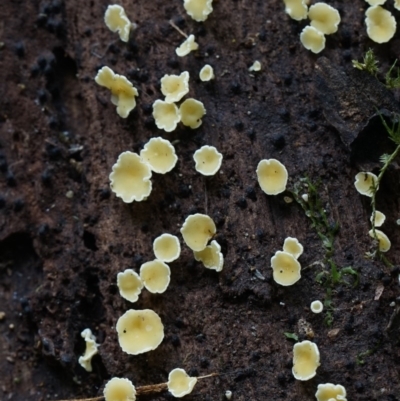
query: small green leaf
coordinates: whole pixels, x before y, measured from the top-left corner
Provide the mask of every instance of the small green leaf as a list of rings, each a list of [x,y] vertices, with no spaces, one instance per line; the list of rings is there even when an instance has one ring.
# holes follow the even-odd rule
[[[284,332],[285,337],[289,339],[293,340],[297,342],[299,340],[298,336],[294,333],[286,332]]]

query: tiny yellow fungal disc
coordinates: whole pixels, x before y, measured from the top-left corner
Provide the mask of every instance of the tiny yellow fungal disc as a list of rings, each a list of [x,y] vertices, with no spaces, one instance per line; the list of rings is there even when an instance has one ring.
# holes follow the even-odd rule
[[[201,126],[202,122],[201,118],[207,113],[202,102],[196,100],[192,98],[188,98],[181,104],[180,109],[181,120],[184,125],[189,127],[195,129]]]
[[[316,344],[307,340],[300,342],[295,344],[293,350],[293,365],[292,372],[294,377],[298,380],[304,381],[308,380],[312,378],[316,375],[316,371],[320,364],[320,354],[318,348]]]
[[[334,33],[338,30],[338,26],[341,20],[339,12],[336,9],[329,5],[321,2],[322,3],[317,3],[311,6],[309,10],[308,16],[311,21],[309,24],[324,34],[330,34]]]
[[[154,293],[161,293],[165,292],[170,282],[170,274],[171,274],[169,266],[160,260],[155,259],[155,260],[145,263],[141,266],[140,271],[140,277],[143,282],[145,287],[149,292]]]
[[[285,8],[285,12],[293,19],[298,21],[307,18],[307,13],[308,9],[307,8],[306,1],[302,0],[284,0]]]
[[[189,91],[189,74],[186,70],[179,75],[164,75],[161,79],[161,91],[165,97],[165,102],[170,103],[179,102]]]
[[[373,193],[373,188],[376,187],[378,181],[378,177],[374,174],[369,172],[359,172],[355,177],[355,182],[354,184],[357,191],[361,194],[370,197],[372,197]]]
[[[329,383],[325,383],[327,384],[319,384],[318,387],[317,391],[315,395],[317,401],[347,401],[346,394],[346,389],[341,385],[336,385]]]
[[[206,176],[210,176],[215,175],[220,168],[222,163],[223,156],[218,151],[215,147],[206,145],[199,149],[195,152],[193,158],[195,162],[195,167],[196,171]]]
[[[385,233],[384,233],[380,230],[376,229],[375,231],[379,244],[379,250],[382,252],[386,252],[390,250],[391,246],[391,242]],[[373,230],[372,229],[369,231],[369,235],[373,238],[374,238]]]
[[[94,355],[98,353],[98,345],[96,342],[96,337],[92,334],[91,330],[87,328],[81,332],[81,335],[84,339],[86,343],[86,347],[84,355],[79,357],[78,362],[87,372],[92,372],[92,368],[91,361]]]
[[[165,233],[155,239],[153,245],[153,250],[155,255],[157,259],[162,261],[168,263],[172,262],[179,258],[181,250],[179,239],[175,236],[167,233]]]
[[[175,149],[171,142],[160,137],[150,139],[144,146],[144,149],[140,152],[140,156],[150,167],[153,172],[161,174],[164,174],[170,171],[174,168],[176,164],[178,159],[176,155]]]
[[[394,0],[394,8],[400,11],[400,0]]]
[[[303,45],[306,49],[311,51],[316,54],[321,52],[325,47],[326,40],[324,34],[312,26],[306,26],[302,31],[300,35],[300,40]]]
[[[198,45],[195,41],[195,36],[193,35],[189,35],[189,37],[177,48],[176,49],[176,53],[179,57],[183,57],[187,55],[192,51],[197,50],[199,46]]]
[[[295,284],[301,277],[301,267],[300,263],[296,260],[292,254],[285,252],[277,251],[271,259],[271,266],[273,270],[273,278],[275,282],[283,286],[289,286]]]
[[[117,285],[119,289],[120,295],[125,299],[131,302],[135,302],[137,301],[143,287],[142,281],[137,273],[131,269],[127,269],[123,272],[118,273],[117,278]]]
[[[218,272],[222,271],[224,262],[224,258],[221,251],[221,247],[217,241],[213,240],[210,245],[206,246],[204,250],[198,252],[194,251],[194,256],[196,261],[201,261],[206,268],[215,270]]]
[[[153,112],[152,114],[155,120],[157,127],[166,131],[167,132],[171,132],[175,130],[177,126],[181,119],[181,116],[178,108],[175,104],[166,102],[161,100],[156,100],[153,104]]]
[[[284,242],[283,249],[283,251],[289,253],[296,259],[300,257],[303,252],[304,248],[303,247],[296,238],[291,237],[287,237]]]
[[[321,301],[317,300],[311,303],[310,308],[312,312],[317,314],[322,312],[323,310],[323,305]]]
[[[372,6],[367,9],[366,14],[365,22],[367,27],[367,33],[370,39],[377,43],[385,43],[389,41],[394,35],[396,31],[396,21],[392,14],[387,10],[379,6]]]
[[[167,384],[169,392],[176,398],[180,398],[192,392],[194,387],[197,382],[197,377],[190,377],[183,369],[177,368],[169,372],[168,380]]]
[[[216,232],[216,228],[215,224],[212,219],[208,215],[200,214],[195,214],[193,215],[189,215],[186,219],[180,230],[184,240],[188,247],[197,252],[201,251],[205,249],[209,240],[214,236]]]
[[[261,64],[260,62],[256,60],[252,65],[253,66],[250,66],[248,70],[251,72],[257,72],[261,70]]]
[[[387,0],[365,0],[370,6],[383,5],[386,1]]]
[[[199,76],[200,80],[204,82],[209,81],[215,78],[213,67],[207,64],[203,66],[203,67],[200,71]]]
[[[106,383],[103,393],[104,397],[105,397],[105,401],[136,401],[136,391],[135,387],[129,379],[124,378],[120,378],[114,377]]]
[[[266,194],[271,195],[276,195],[285,191],[287,183],[288,175],[287,171],[285,167],[282,163],[275,159],[265,159],[260,161],[257,167],[256,171],[259,184],[261,188]]]
[[[130,31],[132,25],[130,21],[127,16],[123,7],[119,5],[108,5],[104,18],[106,26],[113,32],[117,32],[119,35],[121,40],[128,43]]]
[[[138,96],[138,91],[126,77],[114,73],[110,68],[105,66],[99,70],[95,78],[95,82],[101,86],[105,87],[111,91],[111,102],[117,106],[117,113],[122,118],[127,118],[129,114],[136,106],[136,101],[135,97]]]
[[[118,334],[118,341],[123,351],[132,355],[136,355],[156,349],[160,344],[164,337],[164,328],[160,318],[153,310],[146,309],[144,310],[129,310],[122,315],[117,321],[116,330]]]
[[[152,188],[152,184],[150,180],[152,173],[150,167],[142,160],[140,156],[130,151],[127,151],[120,154],[117,161],[112,167],[112,171],[109,177],[112,191],[126,203],[130,203],[134,201],[143,201],[150,195]]]
[[[378,211],[376,211],[375,214],[375,227],[379,227],[382,226],[385,221],[386,217],[382,212]],[[370,220],[372,224],[372,221],[373,215],[372,217],[372,214]]]
[[[193,18],[197,22],[205,21],[207,19],[209,14],[213,11],[212,4],[212,0],[184,0],[184,7],[189,16]]]

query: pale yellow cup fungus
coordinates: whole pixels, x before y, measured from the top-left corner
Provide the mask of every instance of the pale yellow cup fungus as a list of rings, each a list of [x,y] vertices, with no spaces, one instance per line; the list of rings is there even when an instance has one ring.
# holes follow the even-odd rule
[[[186,373],[184,369],[176,368],[169,373],[168,380],[167,384],[169,392],[176,398],[180,398],[192,392],[194,387],[197,382],[197,377],[191,377]]]
[[[275,282],[283,286],[289,286],[295,284],[301,277],[301,265],[295,258],[292,254],[285,252],[281,251],[277,251],[271,259],[271,266],[273,270],[273,278]]]
[[[122,118],[127,118],[129,114],[136,106],[136,101],[135,97],[138,96],[138,91],[126,77],[115,73],[108,67],[106,65],[99,70],[95,78],[95,82],[99,85],[111,90],[111,101],[117,108],[118,115]]]
[[[386,252],[390,250],[391,246],[391,242],[385,233],[384,234],[381,230],[375,229],[376,236],[378,240],[379,244],[379,248],[380,252]],[[374,234],[372,228],[369,232],[369,235],[373,238],[374,238]]]
[[[140,277],[136,272],[131,269],[127,269],[123,272],[118,273],[117,278],[117,287],[118,285],[120,295],[125,299],[133,303],[137,301],[143,287],[143,283]]]
[[[338,26],[341,20],[339,12],[331,6],[322,2],[314,4],[309,8],[308,16],[311,21],[310,25],[326,35],[335,33],[338,29]]]
[[[378,178],[375,174],[368,172],[360,172],[355,176],[355,180],[354,184],[357,191],[361,194],[370,197],[372,197],[373,193],[373,188],[376,188],[378,182]]]
[[[176,53],[179,57],[183,57],[187,55],[192,51],[197,50],[199,46],[197,42],[195,42],[195,36],[192,34],[187,37],[187,39],[177,48],[175,49]]]
[[[84,355],[79,357],[78,362],[87,372],[92,372],[92,368],[91,361],[94,355],[98,354],[98,345],[96,342],[96,337],[94,336],[89,328],[85,329],[81,332],[82,339],[83,338],[84,338],[86,345],[85,351]]]
[[[394,0],[394,8],[400,11],[400,0]]]
[[[132,24],[128,18],[125,11],[123,7],[119,5],[109,5],[105,13],[104,20],[107,27],[113,32],[117,32],[119,35],[121,40],[127,43],[129,39],[130,29],[135,27],[135,24]]]
[[[214,221],[207,215],[197,213],[193,215],[189,215],[186,219],[180,230],[184,240],[188,247],[194,251],[198,252],[205,249],[209,240],[215,235],[216,231],[216,227]]]
[[[153,112],[152,114],[155,120],[157,128],[165,130],[167,132],[171,132],[175,130],[177,126],[181,119],[180,111],[176,105],[172,103],[168,103],[164,101],[160,100],[156,100],[153,104]]]
[[[116,327],[119,343],[123,351],[132,355],[136,355],[156,349],[160,344],[164,337],[164,327],[158,314],[153,311],[148,309],[140,310],[133,310],[131,309],[126,312],[118,319]]]
[[[285,12],[293,19],[299,21],[307,18],[307,14],[308,10],[306,1],[302,0],[284,0],[285,8]]]
[[[324,307],[322,302],[318,300],[316,300],[311,303],[310,308],[312,312],[317,314],[322,312]]]
[[[179,109],[181,117],[181,121],[184,125],[189,127],[195,129],[201,126],[202,122],[201,118],[206,114],[206,110],[203,103],[199,101],[192,98],[188,98],[181,104]]]
[[[387,0],[365,0],[370,6],[383,5],[386,1]]]
[[[150,195],[152,188],[152,184],[150,180],[152,173],[149,165],[144,162],[140,156],[135,153],[127,151],[120,154],[117,161],[112,167],[112,171],[109,177],[112,191],[126,203],[130,203],[134,201],[143,201]]]
[[[221,247],[217,241],[213,240],[210,245],[206,246],[202,251],[194,252],[194,256],[196,261],[201,261],[206,268],[214,270],[218,272],[222,271],[224,262],[224,258],[221,251]]]
[[[181,251],[180,243],[178,237],[167,233],[165,233],[155,239],[153,243],[153,250],[155,255],[157,259],[163,262],[169,263],[174,261],[179,258]]]
[[[304,381],[308,380],[312,378],[316,375],[316,371],[320,364],[320,354],[317,345],[309,340],[306,340],[295,344],[293,350],[293,365],[292,372],[294,377],[298,380]]]
[[[199,149],[194,153],[193,158],[195,162],[195,167],[196,171],[203,175],[207,176],[211,176],[216,174],[220,168],[222,163],[223,156],[214,146],[205,145]]]
[[[300,244],[297,238],[289,237],[287,237],[284,242],[283,249],[283,251],[289,253],[296,259],[298,259],[301,255],[302,254],[304,249],[301,243]]]
[[[136,391],[135,387],[129,379],[124,378],[120,378],[114,377],[107,382],[104,388],[103,393],[105,401],[136,401]]]
[[[375,227],[379,227],[382,226],[385,221],[386,217],[383,213],[379,211],[375,211]],[[371,215],[370,220],[372,224],[373,215]]]
[[[208,17],[209,14],[213,11],[212,2],[214,0],[184,0],[184,7],[189,16],[193,19],[198,22],[205,21]]]
[[[341,385],[336,385],[329,383],[325,383],[327,384],[319,384],[315,396],[317,400],[318,401],[347,401],[346,394],[346,389]]]
[[[160,260],[155,259],[155,260],[142,264],[140,270],[140,277],[145,287],[149,292],[154,293],[161,293],[165,292],[170,282],[170,274],[171,274],[169,266],[167,264]]]
[[[207,64],[203,66],[203,67],[200,71],[199,76],[200,80],[204,82],[209,81],[215,78],[214,71],[212,66],[208,64]]]
[[[265,159],[260,161],[257,167],[256,171],[259,185],[264,192],[269,195],[276,195],[285,191],[287,183],[288,177],[288,173],[285,167],[282,163],[275,159]]]
[[[377,43],[385,43],[389,41],[394,35],[396,31],[396,21],[392,14],[387,10],[378,5],[367,8],[365,21],[367,28],[367,33],[370,39]]]
[[[257,60],[248,68],[249,72],[259,72],[261,69],[261,63]]]
[[[160,137],[151,138],[144,146],[140,153],[142,160],[148,164],[153,172],[161,174],[164,174],[172,170],[175,166],[177,162],[178,158],[176,154],[175,149],[171,142],[167,140]]]
[[[185,71],[178,75],[164,75],[161,79],[161,91],[165,97],[165,102],[172,103],[180,101],[189,91],[189,72]]]
[[[325,47],[326,40],[324,34],[317,29],[312,26],[306,26],[302,31],[300,35],[300,40],[303,45],[306,49],[311,51],[316,54],[320,53]]]

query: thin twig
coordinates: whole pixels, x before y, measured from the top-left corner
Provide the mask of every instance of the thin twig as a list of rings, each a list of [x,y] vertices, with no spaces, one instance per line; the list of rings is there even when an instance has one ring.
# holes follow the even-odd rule
[[[183,36],[186,38],[189,36],[181,30],[171,19],[169,22],[169,24]]]

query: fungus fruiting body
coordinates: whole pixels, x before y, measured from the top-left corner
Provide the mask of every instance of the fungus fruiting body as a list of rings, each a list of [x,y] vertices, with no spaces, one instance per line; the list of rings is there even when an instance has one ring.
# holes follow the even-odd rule
[[[155,120],[157,128],[165,130],[167,132],[171,132],[175,130],[177,126],[181,119],[180,113],[178,108],[175,104],[166,102],[161,100],[156,100],[153,104],[153,112],[152,114]]]
[[[261,70],[261,64],[260,62],[256,60],[249,68],[248,70],[251,72],[257,72]]]
[[[89,328],[85,329],[81,333],[82,338],[84,338],[86,345],[85,352],[83,356],[79,357],[78,362],[87,372],[92,372],[92,368],[91,361],[94,355],[98,354],[98,345],[96,342],[96,337],[94,336]]]
[[[121,296],[131,302],[136,302],[143,287],[142,281],[137,273],[131,269],[127,269],[123,272],[118,273],[117,278],[117,284]]]
[[[164,75],[161,79],[161,91],[165,97],[165,102],[172,103],[180,101],[189,91],[189,74],[186,70],[179,75]]]
[[[140,153],[142,160],[148,164],[153,172],[161,174],[164,174],[172,170],[175,166],[177,162],[178,158],[176,154],[175,149],[171,142],[160,137],[152,138],[144,145],[144,147]]]
[[[193,35],[189,35],[185,41],[177,48],[176,49],[176,53],[179,57],[183,57],[187,55],[192,51],[197,50],[199,46],[198,45],[196,41],[195,43],[195,36]]]
[[[209,176],[215,175],[221,166],[223,157],[221,153],[219,153],[217,149],[213,146],[205,145],[199,149],[195,152],[193,158],[195,162],[195,170],[202,174],[202,175]]]
[[[149,165],[144,162],[140,156],[130,151],[127,151],[120,154],[117,161],[112,167],[112,171],[109,177],[112,191],[126,203],[130,203],[134,201],[142,201],[150,195],[152,188],[152,184],[150,180],[152,173]]]
[[[369,172],[359,172],[355,177],[355,182],[354,184],[357,191],[361,194],[367,196],[372,197],[374,189],[377,190],[378,177],[374,174]]]
[[[118,115],[122,118],[127,118],[129,114],[136,106],[136,101],[135,97],[138,96],[138,91],[126,77],[115,73],[108,67],[106,65],[99,70],[95,78],[95,82],[99,85],[105,87],[111,91],[111,101],[117,108]]]
[[[205,249],[209,240],[213,237],[216,232],[216,227],[214,221],[208,215],[200,214],[196,214],[192,215],[189,215],[186,219],[180,230],[184,240],[188,247],[197,252],[201,251]]]
[[[209,14],[213,11],[212,4],[212,0],[184,0],[184,7],[189,16],[193,18],[197,22],[205,21],[208,17]]]
[[[304,0],[284,0],[285,6],[285,12],[293,19],[299,21],[303,19],[307,18],[307,14],[308,10],[307,8],[306,1]]]
[[[124,378],[120,378],[114,377],[107,382],[104,388],[103,393],[105,401],[136,401],[136,391],[135,387],[129,379]]]
[[[379,227],[382,226],[386,219],[386,217],[383,213],[379,211],[375,211],[375,219],[374,223],[375,227]],[[373,215],[371,215],[370,221],[373,222]]]
[[[271,259],[271,266],[273,270],[273,278],[275,282],[283,286],[289,286],[295,284],[301,277],[301,272],[300,274],[301,266],[299,262],[298,262],[292,254],[285,252],[281,251],[277,251]]]
[[[256,171],[259,184],[261,188],[266,194],[271,195],[276,195],[285,191],[287,183],[288,175],[287,171],[285,167],[282,163],[275,159],[265,159],[260,161],[257,167]]]
[[[169,266],[160,260],[155,259],[155,260],[145,263],[141,266],[140,271],[140,277],[145,287],[149,292],[154,293],[161,293],[165,292],[170,282],[170,270]]]
[[[164,337],[164,328],[160,318],[154,311],[147,309],[143,310],[129,310],[120,317],[117,322],[116,328],[118,335],[118,341],[123,351],[129,354],[134,355],[141,354],[156,349],[162,341]]]
[[[394,8],[400,11],[400,0],[394,0]]]
[[[385,233],[384,234],[381,230],[375,229],[375,233],[379,243],[379,250],[382,252],[386,252],[390,250],[391,246],[391,242]],[[373,230],[371,230],[370,229],[369,234],[372,238],[374,238],[374,234]]]
[[[179,258],[181,250],[179,239],[175,236],[167,233],[165,233],[155,239],[153,243],[153,250],[155,255],[158,260],[169,263]]]
[[[338,30],[338,26],[341,20],[339,12],[331,6],[322,2],[314,4],[309,8],[308,16],[311,20],[310,25],[315,28],[319,31],[326,35],[334,33]]]
[[[287,237],[284,242],[283,249],[283,251],[292,254],[295,259],[298,259],[301,255],[302,254],[304,249],[301,243],[295,238],[291,237]]]
[[[367,8],[365,21],[367,28],[367,33],[370,39],[377,43],[385,43],[389,41],[394,35],[396,31],[396,21],[392,14],[387,10],[378,5]]]
[[[200,80],[204,82],[212,80],[215,76],[214,75],[213,67],[207,64],[203,66],[203,67],[200,71],[199,76]]]
[[[194,387],[197,382],[197,377],[190,377],[182,368],[177,368],[172,370],[169,374],[167,383],[168,389],[175,398],[180,398],[192,392]]]
[[[311,303],[310,308],[312,312],[317,314],[322,312],[323,310],[323,305],[321,301],[317,300],[316,300]]]
[[[365,0],[370,6],[381,5],[382,5],[387,1],[385,0]],[[396,0],[395,1],[396,3]]]
[[[311,51],[316,54],[320,53],[325,47],[326,40],[324,34],[314,27],[312,26],[306,26],[302,31],[300,35],[300,40],[303,45],[306,49]]]
[[[341,385],[336,385],[329,383],[325,383],[327,384],[319,384],[318,387],[317,391],[315,395],[317,401],[347,401],[346,394],[346,389]]]
[[[320,354],[317,345],[310,341],[306,340],[295,344],[293,350],[293,365],[292,372],[294,377],[298,380],[304,381],[308,380],[312,378],[316,375],[316,371],[320,364]]]
[[[107,27],[113,32],[117,32],[119,35],[121,40],[128,43],[130,31],[132,24],[128,18],[123,7],[119,5],[109,5],[105,13],[104,20]]]
[[[202,122],[202,117],[206,114],[206,110],[202,102],[192,98],[188,98],[181,104],[179,109],[181,117],[181,121],[184,125],[189,127],[195,129],[201,126]]]
[[[206,246],[206,248],[198,252],[194,252],[194,256],[197,261],[201,261],[206,268],[215,270],[218,272],[222,271],[224,262],[224,258],[221,251],[221,247],[217,241],[213,240],[210,245]]]

